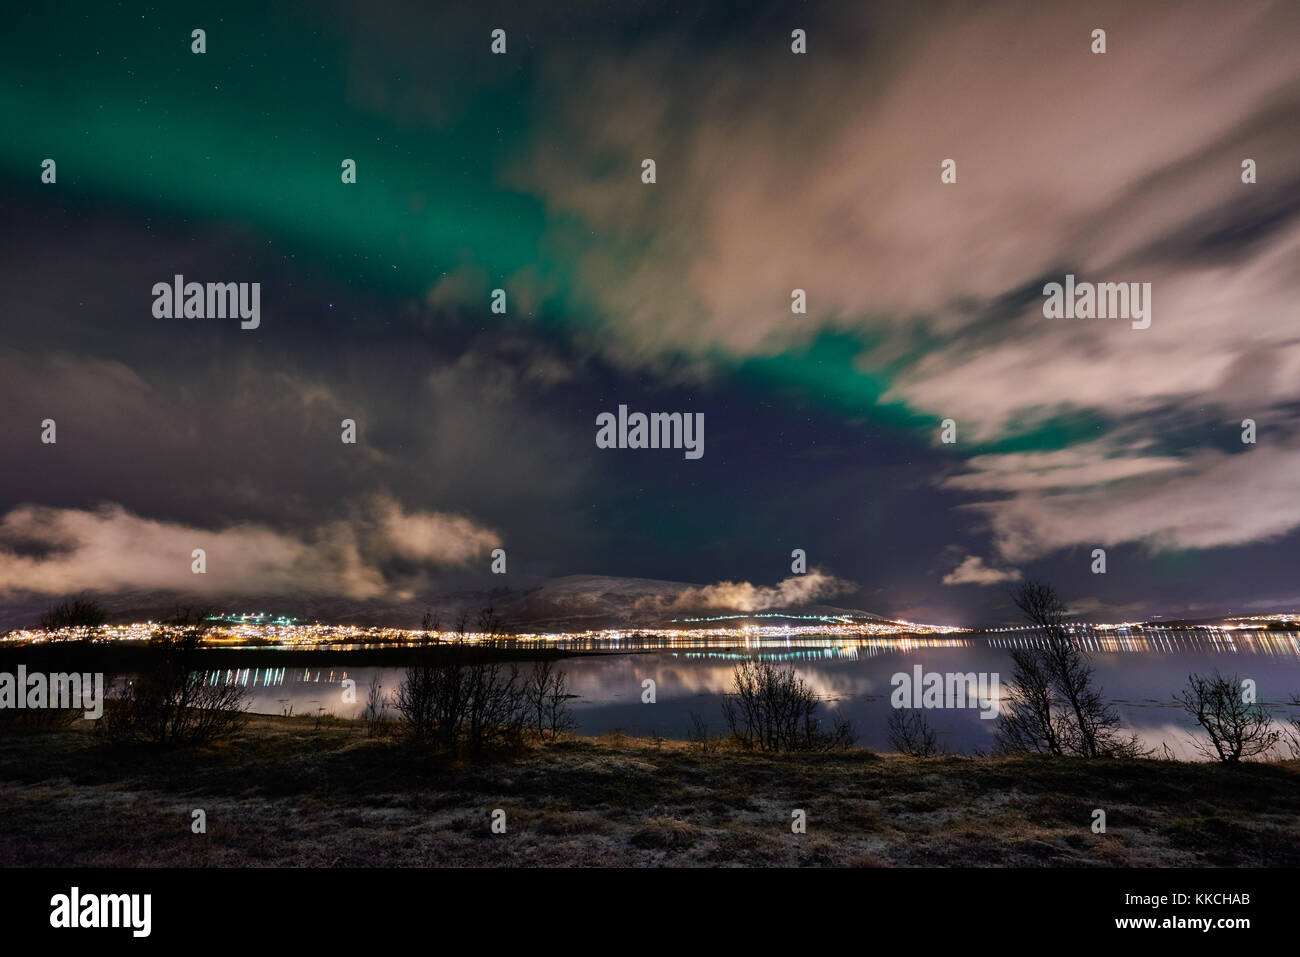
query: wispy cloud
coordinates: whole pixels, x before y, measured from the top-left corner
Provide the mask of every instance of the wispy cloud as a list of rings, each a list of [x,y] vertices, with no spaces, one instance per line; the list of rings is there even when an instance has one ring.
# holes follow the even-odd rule
[[[1009,561],[1024,561],[1075,545],[1105,546],[1138,542],[1155,551],[1178,548],[1204,549],[1273,540],[1300,527],[1300,497],[1296,496],[1294,476],[1300,468],[1300,448],[1283,443],[1253,447],[1236,455],[1203,449],[1184,456],[1176,467],[1162,457],[1115,461],[1106,459],[1100,447],[1091,447],[1089,455],[1048,453],[981,457],[971,461],[972,471],[949,480],[959,486],[1008,494],[966,506],[986,517],[999,555]],[[1116,480],[1098,482],[1105,475]]]

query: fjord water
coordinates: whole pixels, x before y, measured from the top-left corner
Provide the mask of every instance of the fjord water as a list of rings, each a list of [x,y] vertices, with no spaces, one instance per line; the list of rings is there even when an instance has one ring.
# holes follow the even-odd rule
[[[887,728],[894,675],[915,672],[997,674],[1003,695],[1013,673],[1008,648],[1028,640],[1023,632],[980,636],[900,636],[855,640],[838,637],[757,637],[747,642],[674,639],[658,647],[638,642],[637,650],[584,643],[581,648],[597,653],[563,659],[558,665],[568,674],[571,708],[580,734],[598,735],[619,729],[632,736],[687,737],[693,711],[716,733],[724,731],[721,705],[738,661],[756,656],[795,668],[829,708],[855,721],[859,745],[890,751]],[[1098,640],[1088,645],[1097,680],[1127,728],[1138,733],[1144,744],[1157,749],[1164,743],[1179,757],[1195,757],[1190,744],[1192,721],[1173,701],[1191,673],[1219,672],[1255,681],[1258,697],[1282,721],[1300,708],[1287,706],[1291,696],[1300,696],[1300,632],[1237,632],[1206,629],[1198,631],[1150,630]],[[352,667],[256,668],[238,675],[250,690],[251,709],[258,713],[329,714],[352,718],[362,713],[370,680],[377,676],[385,696],[394,692],[402,679],[401,669]],[[948,750],[967,753],[992,747],[995,721],[981,719],[977,704],[967,708],[927,709],[926,716]],[[356,703],[344,704],[339,688],[344,677],[356,680]],[[654,681],[654,703],[643,703],[646,679]]]

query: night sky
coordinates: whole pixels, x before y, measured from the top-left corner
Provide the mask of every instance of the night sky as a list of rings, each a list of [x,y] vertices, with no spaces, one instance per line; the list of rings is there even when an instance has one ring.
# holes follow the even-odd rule
[[[527,587],[556,576],[587,574],[756,585],[751,609],[802,598],[927,621],[990,625],[1014,617],[1006,592],[1020,576],[1044,578],[1090,620],[1300,608],[1300,7],[1293,3],[1119,4],[715,4],[706,12],[660,4],[137,4],[15,5],[0,36],[0,309],[0,604],[38,604],[74,591],[323,594],[362,600],[419,600],[452,588]],[[1042,287],[1071,273],[1083,280],[1152,283],[1152,326],[1135,331],[1126,320],[1044,318]],[[704,454],[596,447],[596,415],[629,410],[704,413]],[[259,328],[228,318],[155,318],[151,288],[181,273],[187,281],[261,283]],[[810,574],[790,583],[793,548],[806,549]],[[507,576],[488,571],[494,547],[508,552]],[[192,548],[207,549],[207,575],[191,574]],[[807,290],[807,315],[791,314],[794,288]],[[357,444],[340,442],[342,419],[357,421]],[[493,288],[507,290],[507,313],[489,310]],[[791,52],[793,29],[807,30],[807,54]],[[1256,160],[1258,182],[1242,183],[1242,159]],[[1242,443],[1242,419],[1257,422],[1257,444]],[[494,28],[506,30],[507,53],[490,52]],[[1107,574],[1091,573],[1096,547],[1107,550]],[[957,183],[940,182],[944,159],[956,159]],[[191,53],[192,29],[206,30],[206,53]],[[42,443],[42,420],[56,420],[57,443]],[[1107,30],[1107,53],[1089,49],[1097,27]],[[642,183],[642,159],[656,160],[656,183]],[[946,418],[956,422],[956,444],[939,441]],[[56,182],[42,183],[43,159],[57,161]],[[345,158],[356,160],[356,183],[340,181]]]

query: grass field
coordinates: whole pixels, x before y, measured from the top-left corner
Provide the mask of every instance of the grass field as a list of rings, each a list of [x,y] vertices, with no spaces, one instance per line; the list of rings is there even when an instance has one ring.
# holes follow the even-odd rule
[[[1199,763],[1022,758],[915,758],[857,750],[815,755],[762,755],[721,748],[706,754],[685,743],[624,738],[571,739],[491,762],[456,765],[392,739],[367,739],[355,722],[255,716],[236,738],[201,751],[164,753],[108,749],[83,721],[61,731],[10,729],[0,736],[0,866],[733,866],[1300,866],[1300,760],[1228,767]],[[207,833],[191,833],[192,810],[206,811]],[[791,833],[792,811],[806,812],[806,834]],[[505,810],[506,833],[491,833],[491,814]],[[1093,810],[1106,811],[1106,833],[1093,833]]]

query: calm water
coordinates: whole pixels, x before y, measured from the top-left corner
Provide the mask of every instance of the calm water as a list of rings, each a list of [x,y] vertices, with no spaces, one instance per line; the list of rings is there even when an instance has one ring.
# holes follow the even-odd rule
[[[693,643],[634,653],[613,650],[562,661],[574,697],[570,703],[580,734],[601,734],[617,728],[635,736],[687,737],[691,710],[703,716],[712,731],[722,732],[721,700],[730,687],[733,666],[745,657],[760,657],[793,666],[829,707],[855,721],[860,745],[890,751],[887,731],[893,675],[921,666],[924,672],[998,673],[1004,690],[1012,672],[1007,646],[1026,637],[917,637],[854,641],[838,639],[767,639],[740,646],[733,641],[711,645]],[[1191,673],[1221,672],[1255,680],[1259,700],[1270,705],[1280,718],[1300,709],[1287,707],[1287,700],[1300,693],[1300,634],[1293,632],[1156,632],[1110,641],[1091,650],[1098,681],[1128,727],[1153,747],[1165,742],[1180,756],[1190,757],[1190,721],[1171,701]],[[371,678],[377,676],[386,694],[396,691],[402,672],[393,668],[261,668],[239,674],[251,693],[252,711],[269,714],[326,712],[345,717],[360,715]],[[929,709],[925,714],[946,747],[957,752],[991,747],[995,720],[982,720],[977,709]],[[357,681],[357,703],[343,704],[340,681],[346,677]],[[644,679],[655,681],[655,703],[642,703]]]

